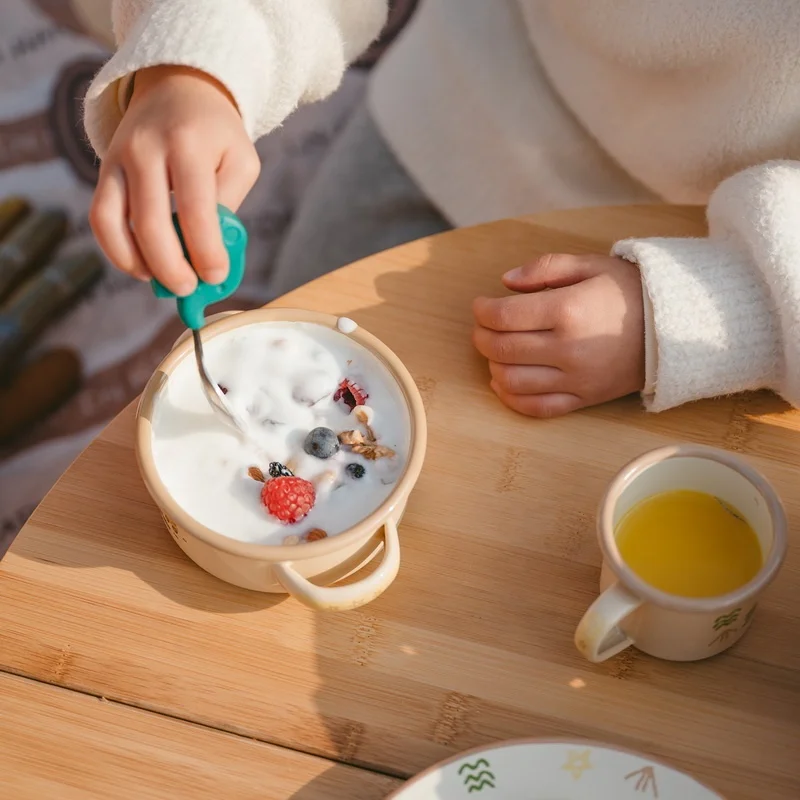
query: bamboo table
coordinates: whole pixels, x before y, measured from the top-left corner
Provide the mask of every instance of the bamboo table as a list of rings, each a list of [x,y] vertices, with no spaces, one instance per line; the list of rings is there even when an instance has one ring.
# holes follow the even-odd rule
[[[353,613],[321,615],[287,599],[234,589],[201,572],[176,549],[139,478],[133,456],[133,409],[126,410],[72,466],[29,521],[0,566],[0,783],[15,800],[39,798],[247,798],[361,800],[384,797],[401,779],[450,754],[492,741],[523,736],[582,737],[624,745],[674,763],[734,800],[796,800],[800,795],[800,559],[797,538],[800,518],[800,416],[766,393],[701,403],[660,415],[646,415],[634,398],[542,423],[506,411],[489,392],[487,367],[470,347],[471,299],[479,293],[496,293],[500,273],[545,251],[605,252],[613,239],[628,235],[703,235],[702,214],[689,208],[643,207],[576,211],[503,222],[442,235],[382,253],[305,287],[278,303],[348,315],[386,341],[408,365],[425,396],[430,432],[429,457],[402,524],[403,567],[395,584],[378,601]],[[597,667],[582,660],[571,643],[574,626],[597,592],[599,557],[593,526],[593,510],[606,483],[622,464],[638,453],[678,438],[740,451],[769,476],[786,502],[794,541],[781,574],[766,594],[748,636],[722,657],[694,664],[662,663],[633,650]]]

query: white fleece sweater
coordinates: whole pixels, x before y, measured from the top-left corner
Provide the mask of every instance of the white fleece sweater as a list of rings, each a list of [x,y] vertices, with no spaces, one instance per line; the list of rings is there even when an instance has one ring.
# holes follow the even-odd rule
[[[647,407],[655,412],[695,399],[761,387],[772,388],[800,406],[800,213],[800,5],[794,0],[536,0],[423,0],[415,18],[374,74],[369,98],[373,116],[400,161],[441,211],[457,226],[560,207],[639,202],[709,203],[710,238],[629,240],[615,244],[614,252],[641,265],[647,310]],[[86,127],[101,157],[124,111],[129,78],[142,67],[170,62],[205,70],[226,85],[239,104],[248,133],[255,138],[274,129],[295,106],[323,97],[336,87],[346,66],[378,33],[387,9],[383,0],[146,0],[115,0],[113,10],[118,52],[96,77],[87,95]]]

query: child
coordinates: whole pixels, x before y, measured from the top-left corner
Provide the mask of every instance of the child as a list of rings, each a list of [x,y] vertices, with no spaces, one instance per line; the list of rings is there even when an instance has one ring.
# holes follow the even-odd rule
[[[701,2],[686,0],[422,0],[413,21],[373,75],[367,105],[350,121],[314,182],[277,263],[276,289],[283,291],[323,271],[398,242],[460,225],[563,207],[645,202],[708,203],[710,234],[706,239],[650,239],[618,241],[610,256],[550,255],[505,275],[504,282],[516,295],[475,300],[475,346],[489,361],[494,391],[509,407],[534,416],[552,416],[642,390],[646,407],[655,412],[700,398],[768,386],[800,405],[800,59],[800,7],[792,0]],[[223,278],[226,260],[213,218],[216,200],[236,209],[255,179],[259,167],[251,142],[273,129],[297,106],[333,92],[344,69],[380,31],[387,8],[381,0],[116,0],[114,22],[120,50],[97,76],[87,95],[86,130],[103,161],[92,213],[93,228],[103,249],[120,268],[143,279],[153,274],[179,292],[191,291],[195,279],[170,228],[169,192],[172,188],[194,263],[203,279]]]

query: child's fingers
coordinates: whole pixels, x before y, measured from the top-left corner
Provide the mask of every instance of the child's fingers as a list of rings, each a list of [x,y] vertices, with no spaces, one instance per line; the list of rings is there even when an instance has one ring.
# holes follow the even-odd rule
[[[538,365],[558,366],[557,359],[561,352],[557,341],[554,341],[555,334],[549,331],[511,332],[499,332],[476,326],[473,331],[473,342],[478,352],[490,361],[505,364]]]
[[[507,272],[502,279],[505,287],[518,292],[534,292],[565,287],[594,276],[598,271],[598,260],[591,256],[579,256],[563,254],[546,254],[531,263]]]
[[[557,292],[547,292],[537,295],[519,295],[502,298],[476,298],[473,304],[473,310],[476,321],[483,327],[500,332],[516,332],[553,330],[561,321],[561,299]]]
[[[255,183],[260,173],[261,164],[255,148],[233,148],[228,150],[223,157],[217,172],[217,197],[220,203],[232,211],[237,211],[239,207]]]
[[[181,228],[194,270],[201,279],[212,284],[222,283],[227,276],[229,267],[227,253],[222,239],[217,212],[217,191],[215,170],[208,163],[191,152],[185,151],[171,156],[169,167],[172,187]]]
[[[568,393],[553,393],[522,395],[510,394],[504,391],[492,381],[491,387],[503,404],[513,410],[525,415],[543,419],[561,416],[585,406],[583,400],[576,395]]]
[[[184,296],[192,293],[197,285],[196,275],[184,256],[172,219],[167,171],[165,162],[159,158],[154,158],[146,164],[138,163],[126,167],[130,216],[136,242],[153,276],[174,293]]]
[[[563,390],[566,379],[565,373],[558,368],[538,365],[534,366],[500,364],[491,361],[489,365],[493,384],[505,393],[516,395],[541,394]]]
[[[101,170],[89,215],[90,224],[99,245],[109,260],[119,269],[140,280],[148,280],[151,276],[132,234],[128,222],[127,193],[124,175],[119,167],[114,166]]]

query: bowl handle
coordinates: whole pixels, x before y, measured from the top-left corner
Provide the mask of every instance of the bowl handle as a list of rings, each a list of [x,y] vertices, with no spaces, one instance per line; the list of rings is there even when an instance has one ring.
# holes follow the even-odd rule
[[[306,605],[316,610],[327,610],[340,611],[351,610],[371,602],[386,590],[398,573],[400,562],[400,549],[397,525],[394,519],[390,517],[385,520],[383,528],[385,546],[382,562],[369,576],[360,581],[342,586],[322,587],[315,585],[302,576],[292,567],[291,562],[282,562],[275,565],[274,569],[279,581],[290,594]]]

